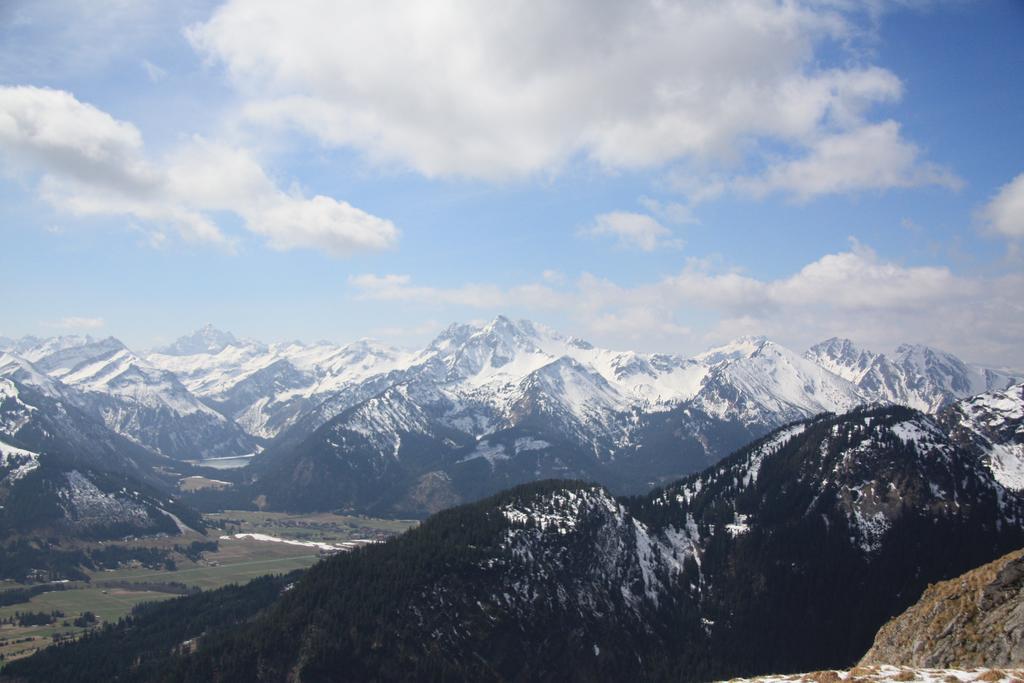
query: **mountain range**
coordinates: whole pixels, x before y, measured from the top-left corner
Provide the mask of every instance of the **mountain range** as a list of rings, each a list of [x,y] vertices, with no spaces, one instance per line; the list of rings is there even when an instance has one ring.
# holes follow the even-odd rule
[[[890,357],[857,349],[848,341],[828,340],[801,355],[764,338],[743,338],[691,358],[604,350],[531,323],[498,318],[484,326],[452,325],[421,351],[399,351],[373,343],[260,345],[208,328],[148,355],[134,353],[115,339],[63,338],[7,342],[0,360],[0,539],[0,565],[15,579],[73,576],[75,562],[59,539],[108,539],[202,527],[195,506],[432,515],[418,528],[392,541],[329,559],[287,582],[274,579],[143,609],[131,620],[4,670],[30,680],[76,680],[77,671],[118,680],[364,680],[407,676],[460,679],[706,679],[853,665],[867,650],[880,626],[918,599],[925,588],[1024,545],[1024,382],[931,349],[906,346]],[[222,458],[246,455],[258,452],[243,469],[217,471],[233,487],[186,495],[175,490],[178,479]],[[242,429],[242,414],[260,417],[265,433]]]
[[[301,577],[176,600],[138,610],[132,619],[77,643],[12,664],[6,672],[20,680],[83,680],[83,672],[111,680],[384,680],[398,678],[467,680],[719,680],[735,676],[847,667],[867,651],[879,626],[915,602],[930,583],[955,576],[1024,544],[1024,494],[1002,483],[991,467],[992,446],[1021,447],[1023,387],[979,397],[935,416],[902,406],[867,406],[839,415],[819,415],[782,426],[710,467],[644,495],[617,498],[601,485],[559,480],[525,484],[481,501],[440,512],[400,537],[320,562]]]
[[[347,345],[287,343],[268,345],[235,337],[208,326],[161,349],[137,355],[114,338],[67,337],[9,340],[1,346],[0,375],[71,404],[127,439],[170,460],[196,461],[258,453],[248,468],[233,474],[235,503],[277,509],[345,509],[387,514],[425,514],[526,481],[554,477],[597,481],[617,492],[638,492],[701,469],[782,424],[824,412],[842,412],[867,403],[903,404],[934,414],[967,396],[1012,386],[1019,378],[991,369],[972,366],[933,348],[903,345],[891,356],[860,349],[848,340],[829,339],[800,354],[764,338],[746,337],[691,358],[677,355],[611,351],[534,323],[498,317],[483,326],[453,324],[421,350],[404,351],[364,339]]]

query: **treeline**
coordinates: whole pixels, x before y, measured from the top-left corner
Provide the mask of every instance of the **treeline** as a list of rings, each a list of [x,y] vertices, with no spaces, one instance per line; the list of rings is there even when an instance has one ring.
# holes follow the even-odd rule
[[[145,547],[133,547],[114,545],[107,545],[102,548],[88,551],[87,556],[92,568],[98,569],[109,568],[115,568],[133,562],[138,562],[145,568],[156,570],[162,569],[169,570],[175,570],[177,565],[167,550]]]
[[[98,623],[98,617],[92,611],[85,611],[80,616],[75,618],[72,623],[76,627],[85,628]]]
[[[24,612],[16,611],[12,616],[5,619],[0,619],[0,624],[10,624],[24,627],[49,625],[66,616],[65,613],[59,610],[53,610],[50,612],[45,612],[41,611],[37,612],[32,611]]]
[[[189,545],[185,546],[177,544],[174,545],[174,550],[194,562],[198,562],[201,558],[202,552],[216,552],[219,548],[219,543],[216,539],[209,541],[192,541]]]
[[[65,583],[46,583],[27,587],[10,589],[0,592],[0,606],[7,606],[29,602],[31,598],[46,592],[61,591],[66,589]]]
[[[132,562],[138,562],[144,567],[155,570],[175,570],[178,566],[171,555],[172,550],[140,546],[109,545],[92,549],[70,549],[40,538],[30,539],[22,538],[0,546],[0,579],[7,579],[22,583],[67,580],[90,581],[84,570],[114,569]],[[218,547],[217,541],[195,541],[187,545],[174,545],[173,550],[197,562],[203,552],[215,552]],[[0,593],[0,605],[17,603],[5,601],[5,593]],[[36,590],[36,586],[23,590]]]

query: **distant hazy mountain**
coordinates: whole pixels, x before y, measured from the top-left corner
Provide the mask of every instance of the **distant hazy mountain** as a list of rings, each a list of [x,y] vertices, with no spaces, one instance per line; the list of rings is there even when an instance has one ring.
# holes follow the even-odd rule
[[[367,339],[346,345],[289,343],[264,345],[207,326],[142,359],[113,338],[64,337],[7,341],[8,359],[0,368],[45,391],[73,391],[67,398],[118,432],[151,449],[181,459],[234,455],[268,449],[249,470],[245,494],[275,507],[372,509],[378,512],[419,514],[484,495],[514,484],[547,477],[570,477],[599,481],[618,491],[640,491],[707,466],[741,445],[787,422],[871,403],[905,404],[933,413],[968,395],[1009,386],[1015,380],[1004,373],[967,365],[951,355],[921,346],[902,346],[891,358],[834,338],[802,355],[764,338],[746,337],[694,357],[606,350],[534,323],[499,317],[484,325],[452,325],[420,351],[401,351]],[[61,386],[42,387],[56,379]]]
[[[0,375],[18,378],[49,394],[58,393],[84,411],[97,417],[112,430],[158,453],[181,459],[236,455],[255,452],[259,442],[233,422],[199,400],[170,372],[151,366],[114,338],[95,340],[89,337],[59,337],[54,339],[22,341],[0,359]]]
[[[244,619],[210,610],[215,601],[189,598],[206,618],[183,630],[180,616],[189,603],[156,607],[139,622],[10,666],[10,674],[33,680],[72,680],[95,663],[110,677],[241,680],[374,680],[412,677],[451,680],[715,680],[734,676],[848,666],[866,652],[878,627],[915,601],[929,583],[949,578],[1024,544],[1024,497],[996,480],[982,452],[943,420],[908,408],[882,406],[808,419],[782,427],[704,471],[643,496],[616,499],[598,485],[556,481],[528,484],[475,504],[444,511],[396,540],[319,563],[268,607],[254,596]],[[176,645],[188,638],[199,638],[187,655]],[[393,419],[420,419],[411,408]],[[247,604],[232,593],[233,604]]]
[[[270,438],[287,429],[300,417],[312,412],[323,401],[338,397],[371,377],[383,374],[399,365],[405,354],[367,340],[343,346],[324,343],[305,345],[298,342],[268,345],[246,341],[233,343],[213,352],[206,351],[188,354],[151,353],[146,360],[155,366],[174,373],[188,389],[232,419],[254,436]],[[219,336],[231,336],[226,333],[213,333]]]
[[[1022,379],[995,370],[968,365],[951,354],[921,345],[904,344],[898,347],[892,357],[860,349],[851,340],[833,338],[812,347],[804,356],[830,371],[854,383],[875,400],[909,406],[927,412],[935,412],[958,399],[987,391],[1003,389]]]
[[[225,332],[214,328],[212,324],[207,324],[189,335],[181,337],[168,346],[157,351],[167,355],[188,355],[204,353],[217,353],[227,347],[238,343],[237,339],[229,332]]]

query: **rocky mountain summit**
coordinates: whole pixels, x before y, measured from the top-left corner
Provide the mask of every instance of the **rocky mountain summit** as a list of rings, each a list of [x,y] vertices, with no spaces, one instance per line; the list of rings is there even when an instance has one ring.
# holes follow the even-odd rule
[[[917,603],[881,628],[871,648],[863,658],[861,665],[884,664],[935,668],[1008,667],[1024,667],[1024,549],[1011,553],[956,578],[930,586]]]

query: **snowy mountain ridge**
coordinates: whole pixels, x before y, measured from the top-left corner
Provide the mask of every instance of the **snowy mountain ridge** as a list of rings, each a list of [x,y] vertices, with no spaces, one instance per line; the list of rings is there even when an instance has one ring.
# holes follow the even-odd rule
[[[139,357],[113,337],[97,341],[89,337],[60,337],[31,344],[21,343],[0,356],[0,376],[12,378],[32,387],[49,397],[63,399],[95,417],[110,429],[155,452],[172,457],[183,458],[250,453],[258,447],[256,442],[232,421],[201,401],[184,387],[172,372],[154,367]]]
[[[603,349],[532,322],[499,316],[483,326],[452,324],[422,350],[407,353],[368,339],[346,345],[286,343],[266,346],[253,342],[226,343],[215,352],[148,354],[149,363],[176,374],[191,392],[215,404],[232,403],[233,415],[252,433],[269,439],[295,423],[300,415],[336,395],[344,398],[319,417],[324,422],[363,398],[363,392],[352,390],[367,381],[378,387],[403,382],[429,382],[458,397],[470,397],[494,406],[513,404],[525,379],[562,358],[578,362],[574,379],[592,385],[583,375],[597,373],[604,381],[602,402],[616,409],[664,410],[696,398],[701,407],[718,416],[739,414],[743,421],[762,420],[769,415],[776,424],[825,410],[843,410],[865,402],[901,403],[933,413],[958,398],[1008,386],[1016,379],[994,370],[971,367],[949,354],[922,346],[902,345],[892,360],[881,354],[860,350],[847,340],[828,339],[801,356],[763,337],[744,337],[691,358],[669,354],[651,354]],[[205,328],[174,345],[179,348],[198,334],[225,340],[234,336]],[[259,398],[235,407],[231,400],[243,390]],[[574,410],[581,410],[578,397],[567,400]],[[291,414],[288,419],[274,418],[276,410]],[[576,382],[568,381],[562,384],[571,393]],[[741,396],[746,402],[741,409],[733,403]],[[262,393],[243,383],[262,385]]]
[[[927,412],[936,412],[957,399],[993,390],[1004,389],[1022,379],[997,370],[969,365],[951,354],[919,344],[903,344],[898,347],[892,357],[859,348],[850,340],[833,338],[812,346],[804,356],[832,372],[850,381],[875,400],[905,405]]]
[[[521,437],[553,445],[528,452],[538,463],[516,465],[525,471],[588,475],[586,459],[622,468],[629,459],[647,462],[635,485],[691,471],[782,424],[823,412],[839,413],[869,403],[899,403],[934,413],[958,399],[983,391],[1005,389],[1016,379],[994,370],[971,367],[949,354],[922,346],[903,345],[892,357],[860,349],[847,340],[831,339],[800,354],[763,337],[744,337],[693,357],[604,349],[533,322],[499,316],[484,325],[453,324],[419,351],[404,351],[367,339],[345,345],[291,342],[266,345],[206,326],[158,351],[140,357],[117,340],[75,336],[5,340],[0,372],[53,396],[68,398],[117,432],[156,452],[186,459],[251,453],[268,444],[279,453],[296,447],[329,422],[333,433],[373,434],[370,441],[379,445],[379,457],[395,457],[410,434],[454,444],[451,458],[472,461],[462,444],[486,440],[506,453],[520,453],[511,442]],[[346,446],[335,447],[336,457],[346,457]],[[350,443],[331,436],[330,444]]]

